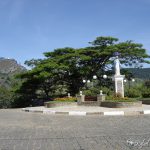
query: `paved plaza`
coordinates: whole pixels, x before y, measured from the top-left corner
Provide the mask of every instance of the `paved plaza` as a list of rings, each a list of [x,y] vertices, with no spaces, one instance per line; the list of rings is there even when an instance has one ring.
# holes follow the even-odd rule
[[[139,149],[150,150],[150,115],[128,116],[99,116],[95,115],[89,116],[77,116],[55,115],[49,115],[40,113],[24,112],[19,109],[10,109],[5,110],[0,110],[0,150],[122,150]]]

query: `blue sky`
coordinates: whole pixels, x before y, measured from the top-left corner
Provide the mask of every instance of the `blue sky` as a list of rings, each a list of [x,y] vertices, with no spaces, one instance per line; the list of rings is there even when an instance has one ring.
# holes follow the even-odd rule
[[[111,36],[116,37],[120,39],[120,41],[132,40],[135,42],[142,43],[147,50],[150,55],[150,0],[0,0],[0,57],[15,58],[19,63],[23,64],[25,60],[29,60],[33,58],[43,58],[42,52],[51,51],[57,48],[68,47],[72,47],[76,48],[88,46],[88,42],[94,40],[98,36]],[[150,65],[146,65],[145,67],[150,67]]]

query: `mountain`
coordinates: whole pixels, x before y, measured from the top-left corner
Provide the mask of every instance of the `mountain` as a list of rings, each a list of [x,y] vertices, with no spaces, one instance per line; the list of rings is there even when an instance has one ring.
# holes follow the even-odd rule
[[[0,86],[4,86],[8,88],[12,82],[12,79],[14,75],[22,72],[26,71],[26,68],[17,63],[18,62],[14,59],[5,58],[1,57],[0,60]],[[13,80],[15,80],[14,78]]]
[[[134,78],[137,78],[145,80],[150,80],[150,68],[128,68],[126,69],[130,71],[128,72],[131,72],[133,74]]]
[[[1,57],[0,60],[0,73],[9,74],[10,74],[22,71],[22,70],[26,70],[26,68],[17,63],[18,62],[14,59],[5,58]]]

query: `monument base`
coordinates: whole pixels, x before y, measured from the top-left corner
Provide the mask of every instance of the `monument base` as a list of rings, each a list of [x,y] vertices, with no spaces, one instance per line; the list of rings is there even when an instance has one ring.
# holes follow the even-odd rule
[[[123,81],[125,76],[123,75],[114,75],[113,80],[115,83],[115,94],[118,96],[124,97],[124,86]]]

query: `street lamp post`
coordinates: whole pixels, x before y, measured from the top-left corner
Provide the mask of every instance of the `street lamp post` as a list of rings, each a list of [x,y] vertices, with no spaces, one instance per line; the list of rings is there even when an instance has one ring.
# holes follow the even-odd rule
[[[131,87],[131,81],[132,83],[136,81],[135,80],[134,78],[130,79],[126,80],[128,79],[124,79],[125,84],[128,80],[128,86],[130,90]]]
[[[107,79],[107,75],[103,75],[103,78],[106,79]]]
[[[83,82],[86,89],[88,88],[88,84],[90,83],[90,80],[87,80],[83,79]]]
[[[95,85],[95,81],[97,78],[96,74],[95,76],[94,74],[92,84],[92,89]]]
[[[94,87],[94,82],[97,78],[97,76],[95,75],[94,74],[93,79],[92,83],[89,79],[87,80],[83,79],[82,83],[83,81],[84,85],[85,83],[86,89],[90,86],[89,85],[93,87],[92,88]],[[91,85],[90,84],[91,82]]]
[[[97,79],[97,76],[95,75],[94,74],[93,79]]]
[[[97,76],[96,75],[93,75],[93,80],[91,81],[89,79],[87,80],[85,79],[82,80],[83,83],[84,83],[84,86],[87,90],[89,87],[92,87],[92,88],[95,87],[95,81],[97,80]],[[102,78],[106,80],[109,77],[106,74],[102,75]],[[89,86],[89,85],[91,85]],[[91,84],[90,84],[91,83]]]

